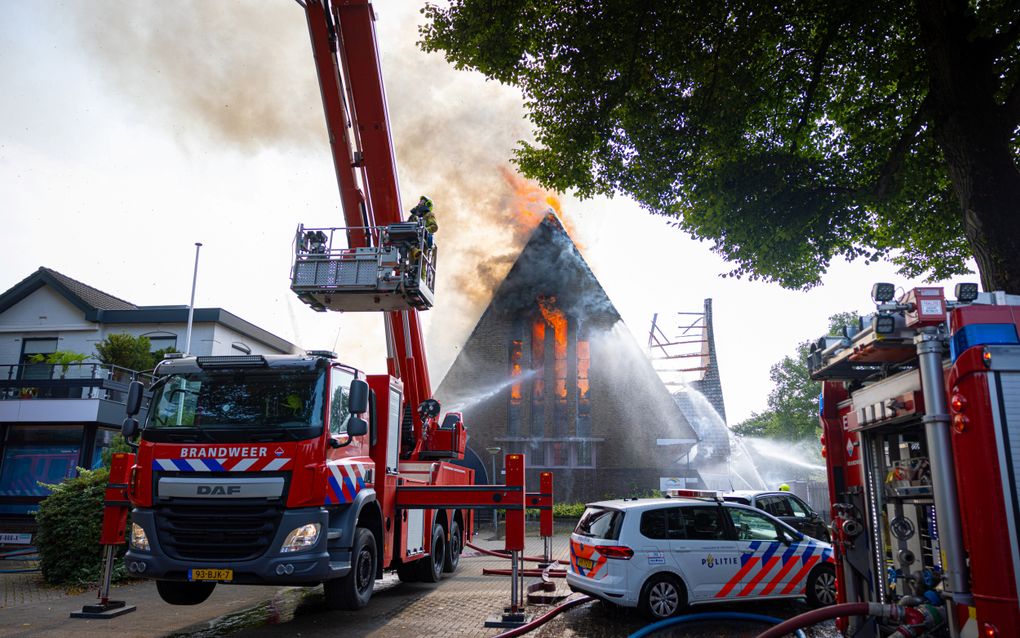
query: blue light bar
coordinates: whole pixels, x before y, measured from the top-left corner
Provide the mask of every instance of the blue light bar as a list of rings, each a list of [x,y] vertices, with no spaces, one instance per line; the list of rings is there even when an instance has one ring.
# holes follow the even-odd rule
[[[954,332],[950,341],[951,358],[955,362],[960,355],[968,349],[975,346],[1011,344],[1020,344],[1015,324],[970,324],[963,327]]]

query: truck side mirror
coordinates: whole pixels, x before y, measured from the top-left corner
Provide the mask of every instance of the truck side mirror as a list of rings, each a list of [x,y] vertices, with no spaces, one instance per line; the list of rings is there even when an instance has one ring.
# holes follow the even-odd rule
[[[347,434],[351,437],[363,436],[368,433],[368,424],[365,420],[355,416],[352,416],[349,420],[347,426]]]
[[[142,383],[138,381],[133,381],[129,384],[128,395],[126,401],[126,413],[128,417],[133,417],[139,413],[143,396],[144,387]]]
[[[129,417],[122,422],[122,435],[125,440],[128,441],[132,440],[138,432],[139,428],[139,424],[136,419]]]
[[[348,404],[348,409],[351,414],[361,414],[368,410],[369,387],[367,382],[356,378],[351,384],[349,393]]]

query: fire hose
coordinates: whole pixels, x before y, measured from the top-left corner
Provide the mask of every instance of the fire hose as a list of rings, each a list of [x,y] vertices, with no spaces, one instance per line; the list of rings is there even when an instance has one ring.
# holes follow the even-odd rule
[[[932,605],[908,606],[873,603],[857,602],[839,604],[810,611],[790,619],[759,634],[756,638],[779,638],[802,628],[812,626],[823,621],[846,616],[867,616],[902,622],[891,636],[897,638],[916,638],[942,624],[943,618],[941,611]]]
[[[661,630],[679,624],[684,624],[690,622],[697,622],[719,620],[732,620],[776,624],[782,623],[782,619],[764,615],[736,612],[705,612],[668,618],[649,625],[631,634],[628,638],[643,638]],[[787,633],[794,633],[799,638],[806,638],[802,630],[798,629]]]
[[[538,617],[525,624],[497,635],[493,638],[511,638],[523,635],[539,627],[561,613],[577,606],[593,601],[594,598],[587,596],[582,596],[578,598],[569,599]]]
[[[510,555],[504,551],[486,549],[469,542],[465,542],[465,546],[486,555],[501,558],[511,559]],[[543,557],[535,557],[523,556],[521,560],[532,562],[544,563],[548,561]],[[559,560],[551,560],[550,563],[568,564],[565,561]]]

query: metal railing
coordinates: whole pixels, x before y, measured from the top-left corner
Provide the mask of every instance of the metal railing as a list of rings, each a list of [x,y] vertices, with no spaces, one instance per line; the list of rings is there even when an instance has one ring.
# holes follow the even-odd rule
[[[28,400],[41,398],[78,399],[105,399],[120,402],[124,400],[130,381],[139,380],[148,387],[154,379],[152,375],[113,365],[94,363],[50,364],[40,363],[36,364],[16,364],[0,365],[0,400]]]

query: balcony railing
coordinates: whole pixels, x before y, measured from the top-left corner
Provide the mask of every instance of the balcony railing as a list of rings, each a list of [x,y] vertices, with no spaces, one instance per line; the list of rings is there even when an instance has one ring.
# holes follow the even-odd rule
[[[124,400],[130,382],[137,379],[148,387],[154,379],[152,375],[112,365],[96,363],[41,364],[0,365],[0,400],[63,399],[105,399],[120,402]]]

